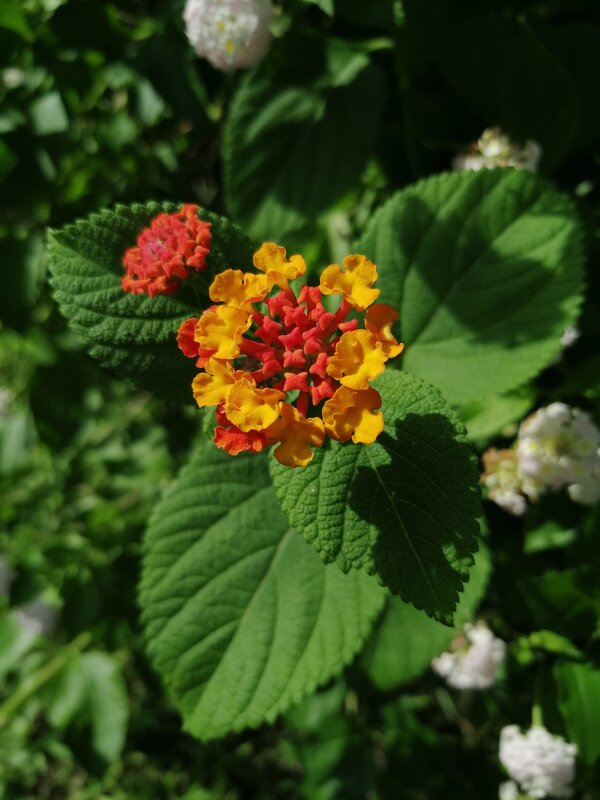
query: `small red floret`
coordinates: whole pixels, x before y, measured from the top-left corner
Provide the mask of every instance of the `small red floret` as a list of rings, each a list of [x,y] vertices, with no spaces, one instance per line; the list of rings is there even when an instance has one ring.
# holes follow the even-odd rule
[[[121,279],[122,287],[125,291],[153,296],[157,294],[172,294],[177,291],[183,281],[188,277],[190,270],[201,272],[207,267],[205,261],[211,246],[211,223],[198,219],[198,205],[186,204],[178,213],[159,213],[138,236],[136,246],[128,249],[123,256],[123,263],[126,273]]]

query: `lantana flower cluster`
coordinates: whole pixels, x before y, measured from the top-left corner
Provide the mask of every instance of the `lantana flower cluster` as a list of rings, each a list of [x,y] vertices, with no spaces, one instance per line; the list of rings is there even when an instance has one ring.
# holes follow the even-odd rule
[[[432,668],[452,688],[460,690],[485,690],[495,683],[506,656],[506,645],[504,641],[496,637],[482,620],[476,623],[465,625],[462,633],[454,639],[449,649],[432,661]]]
[[[502,168],[511,167],[536,172],[541,158],[541,147],[536,141],[528,141],[523,145],[516,144],[498,127],[486,129],[477,141],[464,151],[458,154],[453,161],[453,169],[459,171],[478,171],[483,169]]]
[[[252,258],[258,274],[228,269],[216,276],[208,292],[214,304],[199,317],[187,320],[179,329],[178,341],[181,350],[203,370],[193,379],[193,393],[199,407],[216,407],[215,444],[235,456],[244,450],[258,452],[268,446],[278,444],[274,454],[279,462],[290,467],[306,466],[313,457],[313,447],[321,447],[326,435],[340,442],[373,443],[382,430],[381,397],[370,383],[385,370],[387,360],[400,354],[404,346],[395,339],[391,329],[399,314],[389,305],[375,303],[380,291],[372,287],[377,278],[377,267],[363,255],[350,255],[343,260],[344,269],[333,263],[322,272],[319,286],[303,285],[297,297],[289,282],[305,274],[307,264],[299,254],[287,257],[285,249],[273,243],[264,243]],[[328,311],[323,304],[324,295],[339,295],[342,299],[336,311]],[[347,318],[353,312],[364,312],[364,328],[360,327],[358,318]]]
[[[484,471],[481,481],[488,487],[490,499],[512,514],[519,516],[525,512],[528,500],[536,502],[544,492],[561,490],[566,488],[572,500],[585,505],[592,505],[600,499],[600,431],[586,411],[557,402],[538,410],[521,424],[514,448],[499,450],[492,448],[483,455]]]
[[[565,741],[562,737],[553,735],[541,726],[534,726],[524,734],[515,724],[502,728],[500,739],[499,758],[514,783],[504,784],[501,797],[518,796],[518,788],[532,798],[568,798],[572,796],[575,773],[576,746]]]
[[[211,247],[211,223],[201,220],[198,215],[198,205],[186,204],[176,213],[159,213],[138,236],[136,246],[127,249],[123,257],[125,272],[121,279],[123,290],[136,294],[147,294],[151,296],[175,293],[192,271],[201,272],[206,268],[206,259]]]
[[[253,67],[265,54],[272,39],[269,27],[273,12],[270,0],[187,0],[183,13],[188,38],[196,53],[220,70]]]

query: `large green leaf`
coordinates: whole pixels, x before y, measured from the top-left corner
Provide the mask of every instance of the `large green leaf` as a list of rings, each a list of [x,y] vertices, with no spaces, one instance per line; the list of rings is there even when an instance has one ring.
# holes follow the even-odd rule
[[[532,407],[535,400],[532,388],[525,386],[502,395],[494,396],[459,407],[459,414],[466,426],[471,440],[483,446],[493,437],[502,434],[509,437],[516,432],[516,424],[521,421]]]
[[[468,403],[515,388],[547,366],[561,349],[560,338],[566,327],[575,321],[581,301],[583,279],[581,237],[575,211],[569,199],[555,191],[547,182],[526,172],[511,170],[487,170],[476,173],[447,173],[425,180],[395,195],[373,218],[358,248],[378,264],[381,300],[391,304],[401,312],[402,338],[406,345],[404,367],[436,385],[450,402]]]
[[[228,212],[256,238],[281,241],[284,234],[298,230],[340,200],[346,192],[356,187],[377,135],[382,104],[382,77],[379,69],[370,64],[367,55],[336,41],[328,41],[312,36],[287,36],[257,71],[250,73],[241,83],[233,99],[226,127],[223,148],[225,190]]]
[[[49,250],[55,296],[62,312],[72,327],[83,339],[90,353],[105,366],[168,399],[185,401],[191,398],[190,384],[195,372],[193,362],[181,354],[176,343],[177,330],[182,320],[199,314],[210,303],[206,290],[212,274],[226,268],[246,267],[250,262],[252,249],[249,241],[236,226],[211,212],[200,210],[200,217],[212,223],[212,244],[205,273],[191,277],[177,295],[149,297],[145,295],[133,295],[122,290],[120,280],[123,269],[121,262],[124,251],[135,244],[137,235],[159,211],[174,211],[181,206],[171,203],[151,203],[127,206],[119,205],[112,210],[106,210],[50,233]]]
[[[600,730],[598,726],[600,715],[600,670],[593,668],[591,665],[564,661],[556,664],[554,670],[554,676],[557,682],[559,706],[564,720],[568,738],[577,745],[579,757],[587,764],[594,764],[600,757]]]
[[[478,470],[462,424],[435,388],[408,374],[389,370],[374,383],[382,397],[385,429],[375,444],[367,446],[333,443],[316,452],[313,460],[306,469],[291,470],[274,464],[273,475],[277,494],[292,523],[319,551],[324,562],[334,561],[346,572],[354,567],[363,567],[405,600],[435,617],[449,623],[476,549],[479,513]]]
[[[489,552],[486,546],[480,542],[480,548],[476,556],[476,562],[470,573],[470,578],[460,599],[454,618],[455,628],[448,628],[396,597],[389,598],[385,612],[365,651],[362,662],[372,681],[379,689],[388,690],[393,689],[419,676],[448,645],[464,624],[472,621],[477,608],[483,598],[487,585],[491,568]]]
[[[344,574],[321,563],[316,553],[291,529],[278,504],[269,479],[266,457],[256,455],[233,458],[207,445],[183,471],[156,511],[146,535],[140,596],[150,655],[182,710],[186,729],[201,739],[211,739],[242,728],[273,720],[277,714],[341,670],[359,650],[385,597],[375,581],[363,573]]]
[[[591,143],[597,138],[600,119],[595,110],[600,100],[597,81],[590,80],[590,75],[597,74],[600,63],[597,45],[600,29],[589,21],[585,24],[539,24],[532,26],[491,17],[460,20],[440,28],[436,41],[435,56],[442,74],[471,111],[483,120],[492,120],[506,129],[517,140],[533,139],[541,144],[543,163],[550,168],[579,146]],[[510,50],[510,59],[504,55]]]

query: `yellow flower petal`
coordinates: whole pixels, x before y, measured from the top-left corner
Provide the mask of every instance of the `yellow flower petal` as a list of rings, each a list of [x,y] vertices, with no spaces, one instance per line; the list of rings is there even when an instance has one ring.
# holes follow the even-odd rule
[[[200,372],[194,379],[192,383],[193,395],[199,407],[216,406],[227,399],[231,388],[235,382],[244,378],[252,382],[250,374],[242,371],[234,371],[229,362],[220,361],[212,357],[207,362],[204,372]]]
[[[303,275],[306,270],[306,263],[303,257],[299,255],[293,255],[287,260],[285,247],[268,242],[262,245],[253,257],[254,266],[266,274],[272,287],[275,283],[283,289],[288,285],[288,281]]]
[[[216,359],[229,360],[238,356],[240,352],[239,345],[243,335],[251,325],[252,317],[247,311],[231,306],[215,306],[204,311],[196,326],[194,338],[200,345],[204,349],[211,352]]]
[[[281,406],[281,417],[266,431],[268,444],[281,443],[274,451],[274,456],[282,465],[292,467],[305,466],[313,459],[313,452],[312,447],[322,447],[325,435],[324,425],[320,418],[313,417],[305,418],[291,405],[284,402]]]
[[[381,408],[381,398],[377,391],[370,387],[366,390],[356,391],[343,386],[334,393],[333,397],[326,401],[323,407],[322,414],[326,432],[332,438],[343,443],[352,438],[353,443],[372,444],[383,430],[383,415],[374,413],[375,409]]]
[[[392,358],[398,355],[403,351],[404,347],[403,343],[399,343],[394,336],[392,332],[392,325],[399,317],[398,312],[391,306],[387,304],[375,304],[366,310],[365,319],[365,325],[366,329],[374,334],[379,342],[383,351],[388,358]]]
[[[327,373],[344,386],[356,390],[367,390],[370,382],[384,371],[387,358],[374,334],[365,330],[355,330],[343,334],[336,346],[335,353],[330,359],[327,369]]]
[[[213,302],[222,302],[228,305],[244,309],[248,303],[261,301],[269,291],[268,276],[251,273],[245,273],[240,270],[227,269],[216,276],[208,291]]]
[[[345,300],[358,310],[363,311],[371,305],[379,296],[380,290],[371,288],[378,276],[376,266],[366,256],[355,254],[343,258],[344,272],[338,264],[333,264],[327,267],[323,272],[320,279],[320,288],[323,294],[342,294]]]
[[[281,401],[285,399],[285,394],[277,390],[268,388],[260,389],[255,388],[248,380],[243,379],[236,382],[231,388],[228,395],[225,408],[225,414],[230,422],[244,432],[264,430],[270,426],[278,419]]]

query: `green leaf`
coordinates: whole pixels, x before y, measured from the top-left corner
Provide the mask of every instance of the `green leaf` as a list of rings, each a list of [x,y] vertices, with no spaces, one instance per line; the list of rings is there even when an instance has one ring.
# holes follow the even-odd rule
[[[533,139],[541,143],[544,162],[551,167],[567,153],[579,127],[581,111],[577,87],[562,63],[532,27],[519,23],[504,22],[495,18],[483,19],[466,19],[439,30],[436,53],[441,72],[472,113],[483,119],[492,120],[503,127],[517,140]],[[508,60],[504,57],[509,47],[511,56]],[[561,34],[566,34],[564,25]]]
[[[0,240],[0,262],[3,266],[2,277],[5,290],[0,298],[0,321],[22,331],[29,325],[29,312],[36,304],[46,280],[47,253],[44,238],[41,234],[31,231],[25,239],[6,238]]]
[[[32,33],[22,6],[21,0],[3,0],[0,4],[0,28],[10,30],[19,35],[26,41],[30,41],[32,37]]]
[[[189,401],[191,397],[191,382],[196,371],[192,360],[182,355],[177,346],[176,335],[181,322],[200,313],[210,302],[206,291],[212,276],[221,269],[244,267],[250,262],[252,245],[238,228],[223,218],[201,208],[198,215],[212,223],[212,244],[205,273],[190,278],[176,295],[151,297],[123,292],[120,282],[122,271],[121,261],[124,251],[135,244],[137,235],[158,212],[176,210],[181,206],[170,203],[147,203],[128,206],[117,205],[113,210],[103,211],[50,234],[49,253],[55,297],[63,314],[88,347],[89,352],[106,367],[169,400]]]
[[[362,663],[376,687],[385,691],[396,688],[419,676],[431,663],[432,659],[444,651],[463,626],[474,619],[475,613],[485,594],[491,570],[489,549],[480,541],[480,548],[454,617],[455,628],[448,628],[396,597],[389,598],[385,612],[365,651]]]
[[[373,148],[382,108],[382,75],[365,54],[337,41],[327,41],[311,36],[287,36],[261,66],[242,81],[233,99],[225,131],[223,150],[225,191],[228,212],[256,238],[280,241],[285,234],[298,230],[336,203],[359,184],[361,173]]]
[[[39,635],[36,631],[21,623],[16,612],[12,611],[0,617],[0,677],[4,677],[8,672],[18,668],[24,656],[34,645],[39,640]]]
[[[33,129],[36,135],[41,136],[64,132],[69,128],[69,120],[60,93],[53,91],[34,100],[31,104],[29,110],[31,118]]]
[[[496,14],[481,18],[468,13],[463,20],[450,11],[447,19],[440,20],[434,38],[421,47],[436,59],[440,73],[460,98],[462,107],[479,119],[483,128],[487,121],[502,126],[516,142],[532,139],[541,144],[544,167],[550,169],[581,146],[589,146],[597,139],[600,123],[600,116],[595,112],[600,98],[598,83],[593,77],[600,67],[600,57],[597,45],[600,29],[591,19],[575,24],[564,21],[559,25],[554,22],[524,23],[522,19],[514,21],[501,20]],[[409,36],[420,43],[433,15],[441,4],[421,2],[422,22],[409,30]],[[510,51],[510,60],[504,56]]]
[[[4,141],[0,139],[0,179],[6,177],[12,170],[18,162],[17,156],[15,154],[11,149]]]
[[[48,719],[54,725],[61,728],[72,726],[89,730],[91,750],[107,764],[113,763],[121,753],[125,740],[129,715],[127,690],[118,663],[110,655],[100,652],[90,652],[75,656],[67,665],[56,681],[48,708]]]
[[[374,581],[364,574],[343,575],[339,570],[322,566],[316,553],[291,529],[278,504],[269,479],[266,457],[256,455],[233,458],[209,445],[198,452],[193,462],[184,468],[168,494],[158,506],[146,534],[140,597],[150,656],[181,708],[186,729],[204,741],[273,720],[278,714],[336,674],[353,658],[367,635],[385,597]]]
[[[516,388],[549,364],[561,349],[560,338],[566,327],[575,322],[581,301],[583,279],[581,237],[576,213],[570,200],[557,192],[545,181],[526,172],[507,169],[466,173],[446,173],[427,179],[398,193],[376,214],[357,248],[375,261],[379,270],[380,300],[394,306],[401,314],[402,338],[406,345],[403,367],[436,385],[451,403],[469,403]]]
[[[304,0],[305,3],[318,6],[323,12],[329,16],[333,16],[334,12],[334,0]]]
[[[292,524],[302,532],[307,541],[314,544],[325,562],[335,562],[345,572],[355,567],[363,567],[406,601],[449,624],[477,547],[478,517],[480,513],[478,482],[479,475],[464,427],[436,389],[408,374],[389,370],[374,383],[382,397],[386,429],[374,444],[367,446],[333,443],[316,452],[313,461],[304,469],[293,470],[274,464],[272,472],[278,497]]]
[[[554,666],[554,676],[558,686],[558,697],[559,707],[564,720],[568,739],[578,746],[578,755],[586,764],[592,764],[600,758],[600,730],[598,726],[600,715],[600,671],[587,664],[560,662]]]
[[[510,436],[516,434],[516,424],[523,420],[527,413],[532,407],[534,403],[534,393],[530,387],[524,387],[505,394],[498,395],[461,406],[458,411],[467,428],[470,438],[478,444],[484,445],[492,438],[498,435]]]

